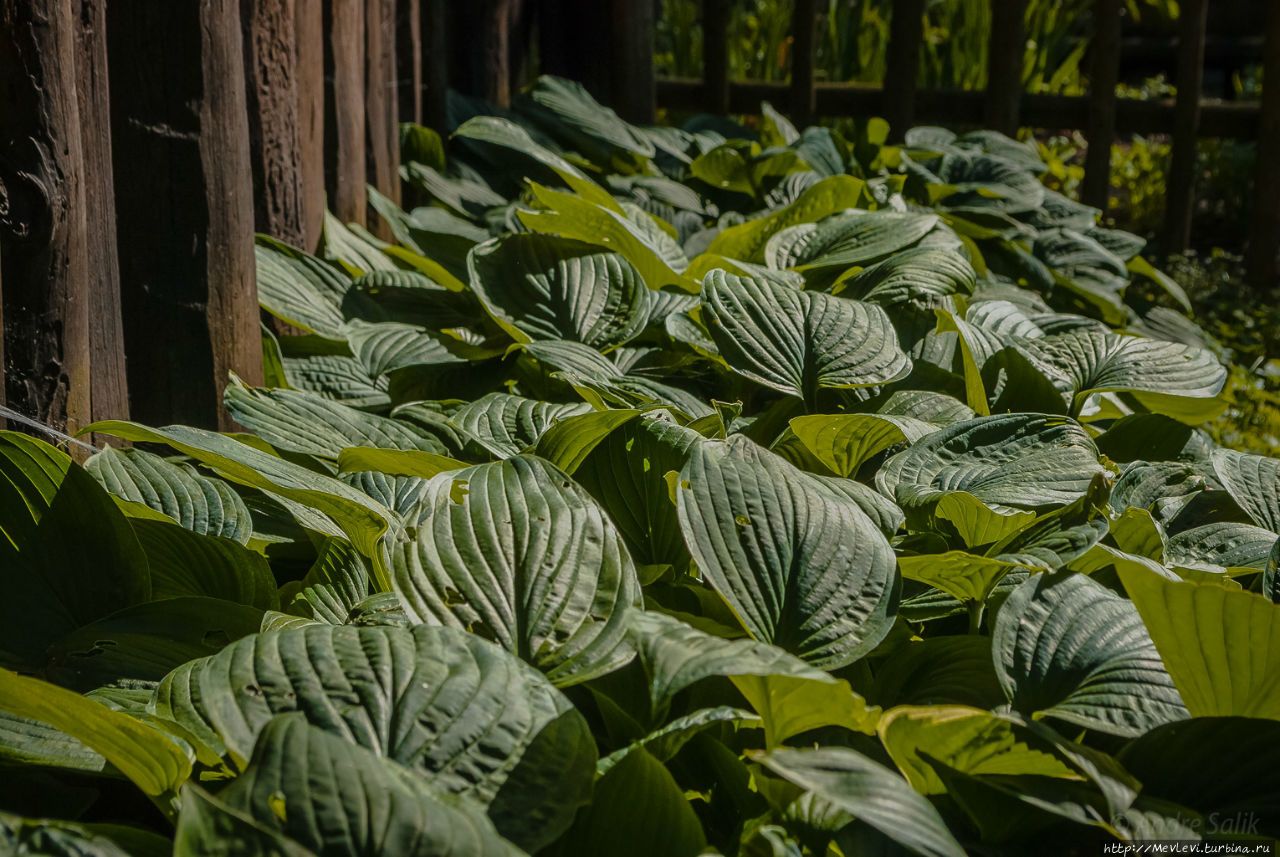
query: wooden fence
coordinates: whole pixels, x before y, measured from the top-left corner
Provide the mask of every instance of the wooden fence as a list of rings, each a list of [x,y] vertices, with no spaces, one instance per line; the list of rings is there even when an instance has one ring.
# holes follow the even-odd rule
[[[1091,143],[1084,196],[1095,206],[1105,203],[1110,142],[1130,132],[1174,134],[1174,156],[1169,182],[1168,247],[1186,246],[1194,197],[1194,144],[1198,135],[1258,139],[1261,153],[1280,153],[1280,2],[1271,2],[1263,48],[1264,96],[1261,106],[1200,100],[1207,0],[1183,0],[1176,103],[1125,101],[1114,93],[1122,51],[1119,0],[1097,0],[1092,94],[1081,99],[1024,94],[1019,84],[1024,0],[994,0],[990,85],[986,92],[938,92],[916,88],[924,0],[896,1],[884,88],[818,83],[814,63],[818,2],[795,0],[790,84],[731,82],[726,35],[734,0],[703,0],[704,80],[657,80],[654,69],[655,0],[40,0],[0,0],[0,356],[6,372],[0,402],[49,426],[74,431],[95,419],[115,418],[233,428],[219,401],[230,371],[252,384],[263,378],[252,233],[263,232],[310,251],[318,246],[326,205],[337,217],[389,238],[389,230],[366,206],[366,184],[398,201],[398,124],[406,119],[446,129],[449,87],[505,106],[526,77],[535,36],[541,71],[578,79],[632,122],[651,122],[657,108],[751,113],[766,99],[788,108],[799,125],[824,116],[885,116],[897,132],[917,122],[981,124],[1011,133],[1021,126],[1083,129]],[[1272,285],[1280,234],[1280,157],[1259,157],[1248,263],[1253,283]]]

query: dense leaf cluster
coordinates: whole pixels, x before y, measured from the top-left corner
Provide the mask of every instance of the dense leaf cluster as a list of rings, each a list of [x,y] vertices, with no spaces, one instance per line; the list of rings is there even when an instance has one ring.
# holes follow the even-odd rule
[[[1142,259],[1139,239],[1096,226],[1096,212],[1044,188],[1035,151],[997,134],[915,129],[893,147],[873,121],[852,141],[819,126],[799,132],[766,106],[756,131],[704,117],[685,129],[631,127],[567,82],[544,77],[508,116],[458,101],[449,145],[424,128],[405,128],[403,177],[416,198],[406,211],[371,193],[395,245],[330,218],[319,257],[262,237],[257,260],[262,307],[294,330],[264,337],[268,385],[231,384],[225,402],[246,435],[108,422],[93,429],[137,444],[101,450],[84,465],[22,434],[0,436],[0,851],[75,855],[695,855],[1016,854],[1118,841],[1280,833],[1280,460],[1217,448],[1195,424],[1214,415],[1227,374],[1176,285]]]

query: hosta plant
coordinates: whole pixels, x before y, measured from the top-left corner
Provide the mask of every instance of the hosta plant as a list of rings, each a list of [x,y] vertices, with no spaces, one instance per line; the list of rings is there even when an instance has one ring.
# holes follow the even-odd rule
[[[761,134],[705,117],[686,129],[631,127],[569,82],[544,78],[502,115],[460,100],[447,144],[422,127],[404,129],[406,210],[369,192],[395,243],[330,217],[317,255],[262,237],[257,248],[261,304],[289,335],[264,327],[265,387],[230,380],[225,405],[244,433],[106,422],[91,429],[133,444],[104,448],[83,464],[23,434],[0,434],[0,840],[6,853],[101,855],[698,855],[1013,854],[1151,839],[1208,839],[1223,832],[1280,835],[1280,460],[1218,447],[1196,426],[1217,413],[1227,372],[1175,283],[1143,259],[1135,236],[1097,227],[1097,212],[1045,188],[1037,151],[994,133],[915,128],[895,147],[817,127],[799,130],[767,108]]]

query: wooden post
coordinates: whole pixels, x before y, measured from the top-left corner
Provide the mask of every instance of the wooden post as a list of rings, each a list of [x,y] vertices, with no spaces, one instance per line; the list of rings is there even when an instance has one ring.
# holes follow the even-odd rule
[[[1110,192],[1110,165],[1111,151],[1115,136],[1116,87],[1118,82],[1121,50],[1121,0],[1095,0],[1095,29],[1090,70],[1089,111],[1086,138],[1088,144],[1082,191],[1083,201],[1106,214]]]
[[[624,73],[612,75],[613,107],[624,120],[638,124],[653,124],[655,115],[656,85],[653,50],[654,28],[654,3],[650,0],[612,0],[613,60]]]
[[[1019,125],[1019,110],[1023,86],[1022,75],[1025,50],[1025,15],[1027,0],[992,0],[992,33],[989,45],[988,74],[984,111],[986,126],[1012,137],[1016,135]]]
[[[400,200],[398,104],[396,91],[397,69],[395,54],[395,0],[366,0],[365,106],[366,126],[367,182],[379,192],[398,204]],[[367,212],[366,217],[369,229],[384,240],[391,241],[393,236],[390,226],[375,214]]]
[[[508,85],[511,93],[518,93],[524,86],[527,79],[529,55],[535,18],[532,0],[511,0],[510,19],[508,40],[509,58],[509,76]]]
[[[0,142],[0,257],[3,261],[5,344],[4,376],[8,406],[56,429],[74,432],[89,421],[91,408],[88,249],[79,108],[76,91],[76,41],[70,0],[55,0],[37,5],[27,0],[0,0]]]
[[[1249,284],[1260,293],[1265,293],[1277,286],[1277,250],[1280,245],[1280,159],[1275,156],[1280,150],[1280,5],[1273,2],[1269,7],[1264,48],[1263,71],[1262,109],[1255,167],[1255,200],[1246,262]]]
[[[124,322],[132,416],[152,425],[179,423],[228,430],[235,427],[222,405],[222,392],[232,371],[251,384],[262,383],[262,357],[253,250],[253,191],[245,88],[243,42],[238,0],[205,0],[199,3],[157,3],[152,0],[110,0],[107,12],[115,177]]]
[[[1190,242],[1191,224],[1194,207],[1194,192],[1197,150],[1196,143],[1199,129],[1203,78],[1204,39],[1208,0],[1183,0],[1180,7],[1177,84],[1171,162],[1168,176],[1164,249],[1166,253],[1177,253],[1186,249]]]
[[[73,0],[72,11],[77,43],[76,69],[82,157],[84,168],[84,196],[88,268],[90,361],[91,371],[91,419],[129,419],[129,408],[121,302],[112,157],[111,125],[105,0]],[[101,442],[116,442],[103,436]]]
[[[306,244],[303,201],[297,66],[296,13],[294,0],[241,0],[249,136],[254,192],[255,230],[300,247]]]
[[[362,0],[324,0],[325,66],[325,155],[326,185],[329,209],[343,222],[365,223],[367,198],[366,192],[365,69],[365,17]]]
[[[541,0],[538,7],[539,52],[542,72],[578,81],[597,99],[607,103],[612,97],[611,79],[615,70],[611,38],[601,38],[601,34],[611,34],[611,3],[600,0],[585,3],[578,0]]]
[[[730,17],[730,0],[704,0],[702,22],[702,39],[703,73],[707,111],[721,115],[729,113],[729,79],[728,33]]]
[[[423,0],[424,6],[422,17],[423,34],[425,87],[423,110],[425,123],[443,136],[447,131],[447,94],[449,86],[448,23],[446,12],[446,0]]]
[[[298,99],[298,137],[303,235],[303,249],[312,252],[318,249],[325,207],[325,117],[325,49],[323,8],[319,0],[302,0],[295,3],[296,21],[295,31],[296,51],[296,87]]]
[[[800,130],[814,123],[816,116],[816,96],[814,67],[817,18],[816,0],[795,0],[792,19],[791,102],[791,119]]]
[[[899,0],[894,4],[891,18],[886,70],[884,83],[885,113],[894,139],[900,139],[914,123],[915,97],[919,59],[923,35],[924,0]]]
[[[423,63],[421,5],[420,0],[398,0],[397,7],[396,30],[397,39],[396,54],[398,73],[399,117],[401,121],[422,124],[423,82]]]
[[[509,40],[511,16],[511,0],[484,0],[484,14],[481,33],[482,49],[481,85],[483,97],[502,109],[510,106],[510,57]]]

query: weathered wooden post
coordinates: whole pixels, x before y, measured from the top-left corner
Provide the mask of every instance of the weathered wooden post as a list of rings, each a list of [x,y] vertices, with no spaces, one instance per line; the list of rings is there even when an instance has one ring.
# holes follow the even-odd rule
[[[84,168],[84,198],[88,264],[91,416],[95,420],[129,418],[129,406],[117,247],[115,187],[113,177],[106,10],[106,0],[72,0],[72,13],[76,39],[76,71],[82,157]]]
[[[613,0],[612,11],[613,62],[623,73],[612,75],[613,107],[624,120],[639,124],[652,124],[654,120],[656,96],[656,82],[653,51],[654,27],[654,4],[649,0]]]
[[[708,111],[717,114],[725,114],[729,112],[730,99],[729,76],[728,33],[730,18],[730,0],[704,0],[702,20],[703,75],[705,92],[704,100]]]
[[[325,182],[330,210],[343,222],[365,223],[367,198],[365,185],[367,169],[365,117],[365,13],[361,0],[324,0],[325,139]]]
[[[424,6],[422,15],[425,87],[423,108],[425,124],[443,135],[447,129],[447,94],[449,86],[448,28],[446,0],[423,0]]]
[[[1177,82],[1172,150],[1168,176],[1165,229],[1165,253],[1179,253],[1189,246],[1194,205],[1197,144],[1201,113],[1201,95],[1203,84],[1204,32],[1207,19],[1208,0],[1183,0],[1180,7]]]
[[[255,229],[296,246],[305,246],[307,237],[305,222],[298,72],[297,15],[294,0],[242,0],[241,9],[244,40],[246,95],[254,196]]]
[[[0,116],[0,254],[3,266],[4,374],[7,406],[56,429],[74,432],[91,420],[89,252],[77,82],[77,47],[70,0],[55,0],[37,6],[27,0],[0,0],[0,98],[5,107]]]
[[[1026,40],[1024,19],[1028,0],[992,0],[992,29],[988,59],[988,71],[984,110],[984,119],[988,127],[1012,137],[1016,135],[1019,125],[1019,113],[1023,87],[1022,74]]]
[[[795,125],[802,129],[813,123],[816,117],[816,96],[814,66],[815,42],[817,19],[816,0],[795,0],[792,22],[791,107],[791,118]]]
[[[107,12],[111,75],[111,102],[122,293],[130,395],[134,419],[153,424],[181,423],[227,429],[234,427],[220,397],[232,371],[249,383],[262,383],[262,365],[253,250],[253,193],[239,0],[206,0],[200,3],[157,3],[152,0],[111,0]]]
[[[1121,46],[1121,0],[1095,0],[1094,18],[1095,28],[1090,69],[1090,81],[1088,123],[1084,133],[1088,144],[1082,191],[1083,201],[1106,214],[1110,190],[1110,157],[1115,135],[1116,90],[1119,74]]]
[[[399,117],[401,121],[422,124],[423,85],[424,63],[422,41],[423,31],[420,0],[398,0],[396,8],[396,50]]]
[[[367,181],[380,193],[398,203],[400,199],[398,110],[395,17],[395,0],[366,0],[365,102],[367,169]],[[393,240],[390,226],[377,217],[366,214],[370,230],[385,240]]]
[[[317,249],[322,229],[325,204],[325,66],[324,55],[325,49],[323,8],[319,0],[304,0],[295,3],[296,21],[295,33],[296,49],[296,85],[298,100],[298,141],[301,176],[301,204],[303,212],[303,248],[309,251]]]
[[[914,123],[915,98],[920,51],[923,37],[924,0],[899,0],[893,5],[884,84],[884,113],[895,139],[900,139]]]

